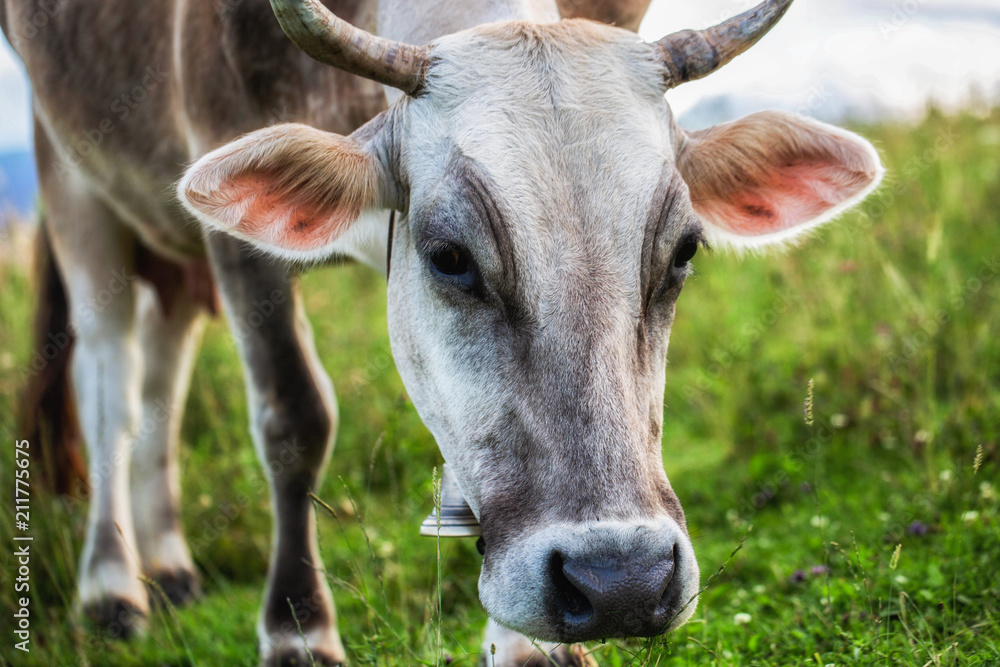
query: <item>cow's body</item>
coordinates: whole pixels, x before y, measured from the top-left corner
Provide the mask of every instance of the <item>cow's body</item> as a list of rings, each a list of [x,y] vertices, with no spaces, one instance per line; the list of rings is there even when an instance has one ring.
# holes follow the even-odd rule
[[[304,54],[282,33],[267,2],[256,0],[210,3],[152,0],[134,12],[121,3],[56,2],[57,12],[46,13],[47,2],[11,3],[8,34],[31,76],[43,141],[48,140],[59,149],[41,168],[54,170],[59,183],[79,172],[96,195],[113,204],[116,213],[154,251],[179,260],[204,256],[203,231],[178,207],[172,187],[192,159],[247,131],[291,119],[342,133],[351,132],[385,108],[382,86],[319,64]],[[360,0],[341,0],[330,5],[347,18],[364,22],[371,12]],[[33,26],[31,16],[46,16],[43,27]]]
[[[265,0],[111,2],[6,0],[0,22],[35,84],[37,155],[52,247],[67,287],[78,342],[72,369],[94,489],[78,585],[84,608],[102,624],[139,625],[149,607],[138,564],[180,602],[197,593],[197,577],[178,520],[177,436],[202,313],[205,256],[210,262],[245,365],[253,440],[270,477],[276,521],[268,583],[258,631],[267,664],[306,660],[302,636],[319,664],[343,661],[331,595],[320,574],[301,565],[319,562],[309,500],[332,449],[337,411],[334,390],[318,361],[307,319],[285,267],[226,234],[206,234],[199,221],[292,258],[351,256],[384,272],[390,208],[402,211],[394,236],[389,304],[393,351],[408,388],[483,524],[487,547],[480,595],[492,617],[529,635],[562,641],[659,632],[682,623],[692,613],[699,577],[681,507],[667,480],[659,451],[666,343],[688,262],[703,236],[750,246],[784,240],[863,197],[879,179],[878,156],[860,139],[804,119],[762,117],[716,131],[687,135],[675,126],[662,94],[667,87],[706,74],[747,48],[788,8],[789,0],[768,2],[718,33],[686,33],[651,47],[626,31],[575,20],[554,25],[561,12],[636,28],[649,0],[381,0],[376,7],[350,0],[322,0],[341,18],[415,45],[433,40],[434,59],[384,43],[380,73],[414,60],[418,68],[396,80],[358,72],[397,87],[388,111],[382,86],[315,62],[284,36]],[[498,643],[497,665],[522,664],[535,647],[525,637],[492,624],[485,646]],[[491,226],[459,251],[448,236],[468,234],[454,220]],[[187,289],[170,289],[155,257],[170,258]],[[483,291],[478,302],[460,294],[452,278]],[[564,665],[576,660],[565,647],[547,646]],[[191,161],[201,158],[182,180],[180,206],[172,188]],[[154,278],[155,292],[128,279],[136,273]],[[282,25],[293,34],[298,21],[286,7]],[[274,1],[314,13],[317,3]],[[298,37],[303,48],[317,44],[307,30]],[[337,46],[328,57],[340,64],[344,51]]]

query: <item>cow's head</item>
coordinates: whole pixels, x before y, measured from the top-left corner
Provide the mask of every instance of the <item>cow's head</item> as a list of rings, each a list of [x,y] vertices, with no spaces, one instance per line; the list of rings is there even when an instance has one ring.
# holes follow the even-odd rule
[[[207,223],[287,258],[324,258],[345,234],[361,234],[365,211],[401,210],[394,234],[388,302],[392,351],[411,398],[456,474],[460,487],[482,523],[486,553],[480,583],[480,598],[494,620],[530,636],[563,641],[658,633],[682,624],[693,611],[700,575],[680,505],[664,472],[660,443],[667,345],[676,305],[696,251],[706,243],[756,249],[792,240],[857,202],[875,187],[883,169],[870,143],[850,133],[799,116],[767,112],[693,134],[677,128],[663,94],[673,85],[705,75],[745,50],[779,19],[791,0],[771,2],[710,30],[678,33],[651,45],[624,30],[586,21],[490,24],[445,37],[422,49],[385,41],[346,25],[313,0],[276,2],[285,29],[312,56],[402,89],[408,94],[355,134],[344,138],[299,125],[280,125],[252,133],[202,158],[185,176],[179,191],[190,209]]]

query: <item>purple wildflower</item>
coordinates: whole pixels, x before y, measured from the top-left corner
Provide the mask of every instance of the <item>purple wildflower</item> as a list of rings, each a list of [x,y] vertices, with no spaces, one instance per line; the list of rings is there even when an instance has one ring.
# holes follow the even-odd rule
[[[797,569],[791,574],[790,579],[791,583],[795,583],[796,584],[804,582],[807,578],[807,575],[805,571],[801,569]]]
[[[823,565],[816,565],[811,568],[811,575],[815,577],[821,576],[826,574],[828,570],[827,566]]]
[[[907,527],[907,533],[912,536],[921,537],[925,536],[929,531],[929,526],[921,521],[915,520]]]

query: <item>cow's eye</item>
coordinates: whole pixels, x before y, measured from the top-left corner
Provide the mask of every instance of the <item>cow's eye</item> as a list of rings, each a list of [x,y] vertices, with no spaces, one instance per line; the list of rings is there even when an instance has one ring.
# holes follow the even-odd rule
[[[474,281],[474,273],[467,251],[459,247],[450,244],[436,248],[429,253],[429,259],[434,271],[438,273],[455,279],[467,286],[471,286]]]
[[[674,268],[685,268],[689,262],[693,259],[696,254],[698,249],[698,241],[690,240],[684,242],[678,249],[674,258]]]

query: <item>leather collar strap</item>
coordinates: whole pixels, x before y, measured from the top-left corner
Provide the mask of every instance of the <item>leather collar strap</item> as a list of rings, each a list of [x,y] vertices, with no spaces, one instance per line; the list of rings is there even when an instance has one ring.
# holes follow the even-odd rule
[[[387,256],[386,263],[386,273],[387,283],[390,275],[392,252],[396,211],[391,209],[390,215],[388,232],[386,256]]]

